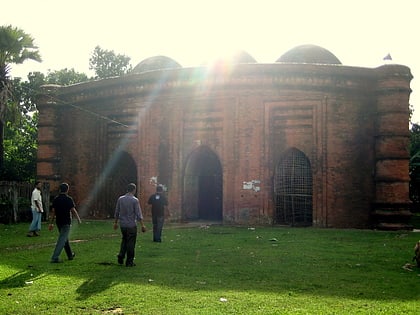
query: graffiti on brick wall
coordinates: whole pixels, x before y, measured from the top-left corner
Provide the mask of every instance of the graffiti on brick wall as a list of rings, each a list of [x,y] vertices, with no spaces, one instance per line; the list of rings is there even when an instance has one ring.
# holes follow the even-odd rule
[[[158,182],[157,181],[157,176],[153,176],[149,179],[149,183],[152,185],[157,186]]]
[[[158,183],[158,177],[156,176],[152,176],[149,180],[149,184],[150,184],[156,187],[157,185],[162,186],[163,190],[164,191],[166,192],[168,190],[166,185],[162,184],[163,183]]]
[[[260,190],[260,180],[253,180],[249,181],[244,181],[243,184],[243,189],[246,190],[252,190],[256,192],[259,192]]]

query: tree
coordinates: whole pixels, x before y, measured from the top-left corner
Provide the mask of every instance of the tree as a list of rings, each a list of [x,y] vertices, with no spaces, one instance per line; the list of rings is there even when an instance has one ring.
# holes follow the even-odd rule
[[[420,203],[420,125],[416,124],[413,124],[410,133],[410,143],[409,147],[410,155],[409,171],[410,177],[410,198],[415,205],[414,209],[417,209]]]
[[[109,51],[96,46],[89,61],[89,69],[94,70],[95,72],[96,78],[105,78],[117,76],[120,76],[129,72],[132,68],[130,64],[130,57],[123,55],[115,54],[113,50]]]
[[[51,84],[66,85],[70,85],[82,82],[88,81],[88,78],[86,74],[76,72],[73,68],[69,69],[66,68],[61,70],[55,71],[49,71],[45,79],[45,83]]]
[[[0,26],[0,169],[3,169],[4,155],[4,129],[8,109],[13,106],[17,106],[16,102],[13,101],[12,96],[12,82],[9,75],[11,64],[20,64],[27,60],[41,61],[41,58],[38,49],[34,44],[33,38],[22,30],[9,25],[9,26]]]
[[[56,71],[49,71],[46,76],[39,72],[32,72],[28,74],[26,82],[19,79],[14,79],[12,83],[14,88],[13,98],[18,106],[11,106],[8,112],[5,126],[4,149],[4,166],[0,173],[0,177],[5,180],[22,181],[30,181],[34,179],[36,175],[37,137],[37,131],[38,113],[36,105],[36,101],[42,85],[49,84],[70,85],[88,80],[87,75],[82,73],[77,72],[72,69],[64,69]],[[13,114],[14,118],[10,118]]]
[[[6,123],[5,129],[4,150],[4,167],[0,172],[2,180],[17,181],[31,181],[35,178],[36,172],[37,142],[37,131],[38,113],[36,112],[31,115],[26,115],[20,119],[19,124],[12,124],[10,121]]]
[[[45,84],[45,77],[42,73],[37,72],[28,74],[28,81],[22,82],[19,78],[12,80],[13,90],[13,103],[19,105],[15,106],[10,106],[6,116],[6,121],[4,131],[4,154],[3,167],[0,171],[1,178],[5,180],[14,181],[30,181],[35,178],[36,168],[37,144],[37,129],[38,115],[35,101],[41,85]]]

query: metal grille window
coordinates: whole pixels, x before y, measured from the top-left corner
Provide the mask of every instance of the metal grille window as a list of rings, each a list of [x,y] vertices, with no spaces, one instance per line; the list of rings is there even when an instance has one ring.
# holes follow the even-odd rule
[[[275,171],[274,185],[275,205],[275,221],[279,224],[285,224],[295,226],[305,226],[312,225],[312,173],[310,163],[304,153],[296,149],[289,149],[284,155],[278,164]]]

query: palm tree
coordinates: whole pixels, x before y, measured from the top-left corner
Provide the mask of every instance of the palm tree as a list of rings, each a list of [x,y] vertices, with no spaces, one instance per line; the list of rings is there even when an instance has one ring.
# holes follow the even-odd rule
[[[0,26],[0,169],[3,167],[4,151],[3,141],[4,137],[4,127],[6,120],[6,115],[8,107],[12,94],[12,82],[9,75],[10,69],[10,64],[20,64],[27,60],[34,60],[40,62],[41,58],[38,49],[34,44],[33,38],[22,30],[10,25],[8,26]]]

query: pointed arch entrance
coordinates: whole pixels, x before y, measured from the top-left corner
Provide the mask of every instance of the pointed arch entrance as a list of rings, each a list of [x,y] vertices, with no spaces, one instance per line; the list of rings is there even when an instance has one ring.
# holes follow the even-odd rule
[[[183,182],[183,218],[187,220],[223,221],[223,176],[221,163],[217,155],[208,147],[202,146],[191,153],[187,160],[184,171]]]
[[[105,184],[100,197],[98,201],[100,205],[99,209],[102,209],[102,213],[107,217],[114,217],[115,206],[117,198],[126,192],[126,188],[129,183],[135,183],[137,186],[137,167],[135,162],[131,155],[125,151],[120,151],[113,156],[107,167],[109,172],[105,179]]]
[[[294,147],[286,151],[275,168],[274,181],[275,215],[274,221],[278,224],[284,224],[294,226],[308,226],[312,225],[312,173],[310,162],[304,153]]]

